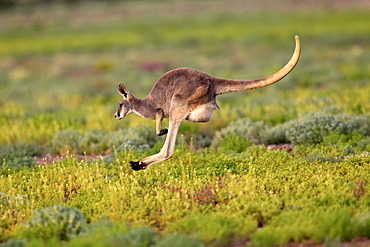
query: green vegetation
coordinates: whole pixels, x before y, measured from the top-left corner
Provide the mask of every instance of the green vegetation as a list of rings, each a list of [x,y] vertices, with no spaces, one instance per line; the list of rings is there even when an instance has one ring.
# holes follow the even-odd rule
[[[25,222],[22,227],[22,231],[21,235],[25,236],[27,238],[35,238],[50,239],[56,237],[60,240],[69,240],[71,237],[80,233],[86,223],[85,219],[82,213],[76,209],[72,208],[68,208],[58,205],[54,205],[51,207],[34,210],[31,220],[29,222]]]
[[[60,4],[16,7],[0,11],[0,214],[0,242],[3,246],[277,246],[302,243],[345,246],[348,241],[355,247],[357,239],[370,244],[370,53],[369,8],[361,5],[362,1],[340,2],[334,5],[313,1],[296,6],[284,0],[278,4],[268,1],[220,1],[190,2],[166,1],[81,2],[72,6]],[[159,151],[165,138],[155,136],[154,122],[132,115],[119,122],[112,117],[120,97],[114,88],[122,81],[135,96],[145,97],[159,76],[170,69],[183,66],[196,68],[223,78],[258,78],[274,72],[290,58],[296,33],[301,37],[303,56],[291,74],[275,85],[253,91],[223,95],[217,98],[222,111],[216,111],[211,122],[204,124],[183,123],[174,157],[167,161],[140,172],[131,171],[128,162]],[[292,149],[272,150],[271,144],[290,144]],[[40,162],[46,154],[65,158]],[[11,3],[15,1],[0,1],[0,5]]]

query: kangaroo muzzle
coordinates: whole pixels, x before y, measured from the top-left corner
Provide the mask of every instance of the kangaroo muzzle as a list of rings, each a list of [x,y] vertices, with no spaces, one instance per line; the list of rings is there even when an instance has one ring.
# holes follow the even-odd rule
[[[116,112],[114,116],[115,119],[119,120],[123,118],[122,115],[121,117],[119,112]]]

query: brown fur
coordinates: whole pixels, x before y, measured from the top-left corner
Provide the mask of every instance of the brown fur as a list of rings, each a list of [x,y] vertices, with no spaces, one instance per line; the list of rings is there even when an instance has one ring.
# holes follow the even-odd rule
[[[169,118],[169,125],[168,134],[164,145],[159,153],[142,159],[137,162],[130,162],[133,169],[136,170],[144,169],[154,164],[165,160],[172,157],[178,130],[183,121],[186,120],[193,122],[206,122],[210,121],[214,110],[219,109],[216,100],[216,96],[224,93],[244,91],[258,88],[273,84],[286,76],[295,66],[299,60],[300,52],[300,42],[298,36],[296,36],[296,45],[294,53],[289,62],[280,70],[274,74],[260,79],[252,80],[231,80],[218,78],[201,71],[189,68],[180,68],[169,71],[160,77],[147,97],[143,99],[137,98],[130,94],[124,85],[120,84],[117,88],[118,92],[123,96],[115,115],[115,119],[121,119],[133,112],[145,118],[156,120],[156,135],[163,135],[167,133],[167,129],[162,129],[162,122],[163,118]]]

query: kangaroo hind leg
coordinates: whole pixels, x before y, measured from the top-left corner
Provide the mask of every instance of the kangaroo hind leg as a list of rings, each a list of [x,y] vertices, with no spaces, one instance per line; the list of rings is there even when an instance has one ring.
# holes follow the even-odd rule
[[[138,170],[145,169],[152,165],[163,161],[168,159],[172,157],[174,153],[175,143],[176,145],[176,139],[180,125],[181,125],[182,121],[178,122],[176,121],[172,122],[170,121],[168,134],[167,135],[166,140],[160,152],[156,154],[147,157],[135,162],[136,161],[130,161],[131,168],[134,170]]]
[[[152,165],[163,161],[168,159],[173,156],[176,142],[176,138],[180,127],[182,123],[187,117],[189,113],[187,105],[187,100],[183,100],[180,95],[175,95],[171,103],[169,118],[169,127],[165,142],[160,152],[142,159],[136,162],[131,161],[130,163],[133,170],[139,170],[147,168]],[[159,128],[157,124],[157,131]]]

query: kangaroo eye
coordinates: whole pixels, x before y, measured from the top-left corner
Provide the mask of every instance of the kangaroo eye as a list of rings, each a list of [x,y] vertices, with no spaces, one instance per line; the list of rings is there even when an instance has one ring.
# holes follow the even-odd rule
[[[121,103],[119,103],[119,106],[122,107],[124,105]]]

